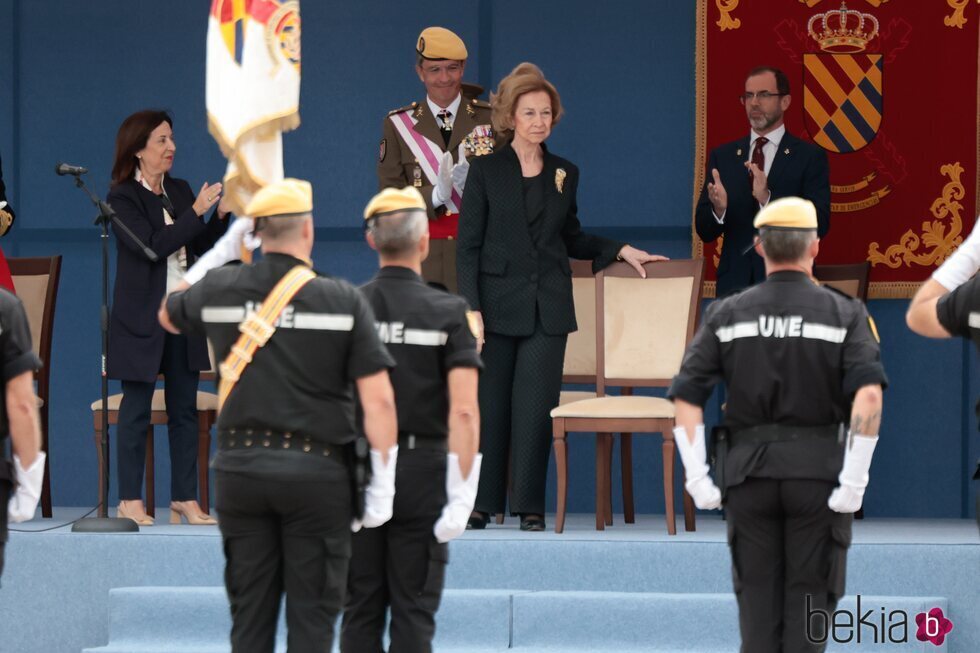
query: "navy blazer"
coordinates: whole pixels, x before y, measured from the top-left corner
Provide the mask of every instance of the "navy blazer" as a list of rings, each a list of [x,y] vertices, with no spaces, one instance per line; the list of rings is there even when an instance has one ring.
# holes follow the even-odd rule
[[[595,272],[612,263],[625,243],[583,233],[577,214],[578,167],[544,149],[545,205],[538,248],[529,233],[521,166],[515,150],[508,144],[492,154],[471,160],[463,197],[457,249],[457,272],[459,291],[474,310],[482,311],[485,329],[489,332],[512,336],[531,336],[535,329],[537,315],[545,332],[552,335],[562,335],[577,330],[568,257],[593,261]],[[560,192],[555,178],[563,168],[565,175]]]
[[[110,378],[132,381],[154,382],[159,372],[164,348],[165,332],[158,322],[157,311],[166,292],[167,274],[167,257],[182,247],[186,247],[188,267],[200,255],[211,248],[227,227],[231,216],[224,220],[218,218],[216,209],[207,223],[191,208],[196,198],[187,181],[164,175],[163,187],[173,206],[176,216],[172,225],[164,225],[162,199],[135,180],[129,180],[113,187],[106,198],[119,218],[147,246],[157,254],[158,260],[151,263],[130,237],[113,226],[117,248],[117,263],[109,331],[108,374]],[[205,337],[188,335],[188,369],[200,371],[209,369],[210,365]]]
[[[752,250],[743,256],[742,252],[753,242],[755,230],[752,224],[759,207],[751,192],[751,181],[744,163],[749,157],[749,136],[724,144],[713,150],[709,157],[706,176],[695,213],[695,224],[698,235],[704,242],[710,242],[724,234],[724,242],[717,274],[717,296],[722,297],[765,280],[764,261]],[[768,182],[772,200],[790,196],[802,197],[814,203],[818,219],[818,236],[822,238],[828,232],[830,224],[830,194],[829,171],[826,153],[822,148],[797,138],[787,131],[781,139],[768,176]],[[728,205],[723,224],[718,223],[712,213],[712,206],[707,194],[707,183],[712,182],[712,171],[716,167],[728,195]]]

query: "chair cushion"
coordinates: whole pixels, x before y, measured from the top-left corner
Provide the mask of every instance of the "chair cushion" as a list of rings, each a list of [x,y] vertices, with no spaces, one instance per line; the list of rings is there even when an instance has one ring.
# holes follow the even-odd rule
[[[592,391],[563,391],[560,393],[559,406],[561,406],[573,402],[596,398],[596,393]]]
[[[196,408],[199,411],[212,410],[217,410],[218,402],[217,394],[197,391]],[[151,411],[166,411],[165,398],[165,394],[163,389],[158,389],[154,391],[151,403]],[[121,403],[122,393],[110,395],[107,399],[108,406],[110,411],[118,411]],[[101,398],[91,403],[91,410],[96,411],[101,409]]]
[[[608,396],[583,400],[561,405],[551,411],[551,417],[581,418],[674,418],[675,414],[673,403],[663,398],[643,396]]]

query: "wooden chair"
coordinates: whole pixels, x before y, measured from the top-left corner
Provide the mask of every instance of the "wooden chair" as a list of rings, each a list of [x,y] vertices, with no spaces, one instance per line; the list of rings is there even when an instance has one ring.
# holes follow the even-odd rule
[[[51,356],[54,320],[62,257],[57,255],[49,257],[11,258],[7,259],[12,275],[16,293],[23,303],[28,320],[34,350],[43,363],[42,367],[35,375],[43,451],[47,452],[41,498],[42,517],[52,518],[52,501],[50,479],[49,415],[50,398]]]
[[[859,263],[850,264],[814,265],[813,270],[813,276],[822,284],[831,286],[842,292],[860,300],[866,304],[868,299],[869,279],[871,265],[867,260]],[[855,519],[864,519],[863,507],[855,513]]]
[[[200,503],[203,512],[209,513],[209,459],[211,439],[210,433],[212,426],[216,423],[218,402],[216,394],[198,391],[197,396],[198,426],[199,439],[198,446],[198,479]],[[156,389],[153,394],[151,405],[151,418],[147,433],[147,442],[145,472],[146,511],[151,517],[155,516],[154,447],[154,426],[168,423],[163,389]],[[102,417],[101,398],[91,404],[95,434],[94,438],[99,464],[99,497],[103,496],[105,467],[109,462],[102,459],[100,443],[101,439]],[[108,425],[117,425],[122,393],[108,396]],[[107,517],[107,506],[101,506],[99,516]]]
[[[869,278],[871,266],[867,260],[859,263],[849,264],[821,265],[813,265],[813,276],[822,284],[831,286],[844,293],[861,300],[867,302],[869,283]]]
[[[676,534],[674,507],[674,406],[670,401],[657,397],[623,395],[607,396],[608,387],[667,387],[679,369],[684,352],[693,335],[700,305],[704,266],[701,259],[652,263],[645,266],[647,278],[642,280],[631,267],[624,263],[613,264],[596,276],[596,321],[597,397],[560,406],[551,411],[558,483],[558,508],[555,531],[563,532],[567,502],[568,476],[566,433],[571,432],[595,432],[597,436],[596,471],[596,530],[604,530],[610,489],[609,473],[612,447],[611,433],[661,433],[663,437],[663,464],[667,530],[671,535]],[[689,531],[694,529],[694,506],[689,497],[684,497],[685,521]]]

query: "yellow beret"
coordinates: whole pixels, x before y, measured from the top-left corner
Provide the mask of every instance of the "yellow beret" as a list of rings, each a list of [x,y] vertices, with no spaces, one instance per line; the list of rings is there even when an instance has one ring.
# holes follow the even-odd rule
[[[817,229],[817,216],[814,204],[807,200],[796,197],[786,197],[769,202],[755,217],[753,224],[756,229],[765,228],[802,230]]]
[[[312,212],[312,185],[307,181],[290,178],[272,183],[260,189],[245,208],[245,214],[254,218],[297,215]]]
[[[419,36],[416,49],[418,54],[427,59],[466,60],[468,55],[466,47],[462,39],[450,30],[440,27],[428,27],[421,32]]]
[[[402,189],[386,188],[372,198],[364,209],[364,219],[367,220],[378,215],[409,210],[417,210],[426,211],[426,205],[420,192],[411,185]]]

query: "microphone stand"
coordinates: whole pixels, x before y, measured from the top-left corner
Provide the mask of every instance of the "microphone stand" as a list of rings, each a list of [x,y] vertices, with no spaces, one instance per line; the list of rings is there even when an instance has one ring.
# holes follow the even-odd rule
[[[72,532],[139,532],[139,526],[130,518],[108,518],[108,499],[110,475],[108,436],[108,387],[107,364],[109,314],[108,301],[108,246],[109,236],[108,227],[110,221],[123,233],[140,247],[148,259],[152,262],[158,261],[158,255],[145,245],[117,216],[111,206],[102,200],[85,185],[79,174],[74,174],[76,186],[84,191],[99,211],[94,224],[101,225],[102,263],[100,326],[101,330],[101,432],[99,446],[103,466],[102,492],[99,498],[98,517],[78,520],[72,527]]]

